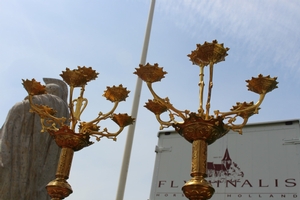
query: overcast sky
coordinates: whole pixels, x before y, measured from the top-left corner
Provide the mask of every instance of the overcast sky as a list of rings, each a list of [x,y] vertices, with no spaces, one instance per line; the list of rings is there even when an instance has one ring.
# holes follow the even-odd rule
[[[260,74],[278,77],[278,88],[267,95],[258,114],[250,117],[250,123],[295,119],[299,119],[300,53],[300,2],[296,0],[230,0],[226,1],[218,0],[157,0],[156,4],[147,60],[150,64],[157,63],[168,72],[162,81],[154,84],[154,88],[161,97],[169,97],[174,106],[181,110],[187,109],[197,112],[199,101],[198,92],[199,68],[191,63],[186,55],[196,48],[196,44],[202,44],[206,41],[210,42],[216,39],[230,49],[226,61],[216,64],[214,72],[214,86],[211,104],[212,110],[228,111],[236,102],[257,101],[259,96],[247,90],[245,81]],[[9,109],[17,102],[21,101],[27,94],[22,85],[22,79],[35,79],[42,82],[42,77],[60,78],[59,74],[67,67],[72,69],[78,66],[91,66],[100,73],[98,79],[88,84],[85,97],[89,99],[89,104],[82,118],[85,122],[90,120],[100,112],[108,111],[112,105],[102,95],[107,86],[123,84],[130,92],[129,97],[116,111],[131,113],[134,92],[137,78],[133,73],[139,65],[151,0],[69,1],[9,0],[11,1],[0,1],[0,67],[1,71],[0,88],[1,93],[0,108],[0,123],[3,124]],[[115,199],[126,137],[127,129],[115,141],[104,139],[87,148],[75,153],[69,181],[74,191],[69,198],[75,200]],[[153,99],[144,84],[142,92],[125,195],[124,200],[146,200],[149,196],[155,157],[154,147],[157,143],[159,126],[153,114],[146,110],[143,106],[148,99]]]

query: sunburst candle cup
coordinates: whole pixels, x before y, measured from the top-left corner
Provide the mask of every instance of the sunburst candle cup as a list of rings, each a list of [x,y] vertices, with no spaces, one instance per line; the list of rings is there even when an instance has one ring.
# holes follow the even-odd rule
[[[207,146],[211,144],[226,134],[231,130],[242,133],[242,129],[246,124],[250,116],[257,114],[260,106],[266,94],[277,87],[278,82],[276,81],[277,77],[264,76],[260,74],[257,78],[253,78],[246,81],[249,90],[258,94],[259,98],[256,103],[250,102],[246,102],[242,103],[238,102],[228,112],[214,111],[214,115],[210,115],[210,105],[213,82],[213,70],[215,64],[225,60],[229,48],[225,48],[223,44],[220,44],[215,40],[210,43],[206,42],[202,45],[197,43],[197,48],[188,55],[193,64],[200,67],[199,98],[199,108],[195,113],[188,110],[178,110],[172,105],[168,97],[162,99],[153,89],[152,84],[161,80],[167,73],[157,64],[152,65],[148,63],[145,65],[139,65],[134,74],[138,75],[147,85],[154,99],[148,101],[145,106],[149,110],[155,114],[156,118],[160,124],[160,129],[174,127],[177,132],[192,144],[191,178],[182,188],[183,192],[188,199],[193,200],[206,200],[211,198],[215,191],[209,182],[204,179],[207,177],[206,171],[207,155]],[[207,65],[209,74],[208,80],[207,99],[205,105],[203,101],[204,87],[204,69]],[[169,118],[166,122],[160,115],[168,111]],[[241,118],[242,122],[238,124],[235,123],[237,118]]]
[[[128,97],[129,91],[121,85],[107,88],[103,95],[105,98],[113,103],[112,109],[106,113],[99,112],[97,117],[93,120],[89,122],[81,121],[80,117],[87,105],[88,101],[87,99],[83,97],[87,83],[97,78],[98,73],[90,67],[83,66],[73,70],[67,69],[60,74],[63,79],[69,86],[70,91],[69,98],[69,110],[70,118],[59,118],[55,116],[56,111],[46,105],[38,105],[34,103],[33,99],[35,95],[39,95],[46,94],[45,86],[42,85],[34,79],[30,80],[23,80],[23,85],[28,93],[28,97],[31,107],[31,112],[35,112],[40,116],[42,127],[42,132],[46,131],[52,136],[59,147],[61,147],[61,152],[56,173],[56,178],[46,186],[47,191],[52,200],[58,200],[66,198],[72,193],[72,189],[67,180],[69,176],[74,151],[78,151],[92,144],[91,137],[95,137],[98,142],[103,137],[116,141],[117,136],[120,134],[125,127],[133,123],[135,119],[125,113],[116,114],[114,113],[119,103]],[[116,132],[109,132],[108,128],[100,129],[99,123],[110,118],[119,126],[119,130]],[[76,88],[80,88],[80,94],[78,98],[73,98],[73,93]],[[75,130],[78,124],[78,131]]]

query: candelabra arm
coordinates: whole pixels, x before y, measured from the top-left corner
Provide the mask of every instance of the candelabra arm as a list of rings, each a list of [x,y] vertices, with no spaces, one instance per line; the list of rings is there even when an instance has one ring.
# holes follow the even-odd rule
[[[55,124],[56,124],[60,127],[61,126],[65,123],[66,119],[67,118],[61,117],[63,118],[58,118],[53,116],[54,110],[46,106],[40,105],[36,105],[33,101],[33,95],[30,95],[29,93],[28,99],[31,106],[31,110],[36,113],[41,117],[42,130],[40,131],[42,132],[46,131],[50,129],[55,131],[58,130],[58,129]],[[51,125],[50,127],[49,125],[50,123]],[[46,122],[48,125],[45,124]]]
[[[260,93],[260,98],[259,99],[255,104],[256,107],[258,108],[261,104],[263,101],[265,97],[266,93],[265,92],[261,94]]]
[[[120,102],[114,102],[114,105],[112,109],[108,112],[104,114],[101,112],[99,113],[97,118],[87,123],[93,124],[97,124],[102,120],[104,120],[111,117],[112,113],[113,114],[117,107],[119,103]]]
[[[260,94],[260,98],[259,99],[255,104],[244,108],[245,109],[240,109],[238,108],[232,111],[228,112],[223,112],[215,111],[215,113],[218,117],[219,114],[220,116],[225,117],[229,115],[232,115],[241,113],[245,113],[250,111],[254,111],[251,113],[256,114],[258,111],[258,109],[261,104],[263,101],[266,94],[267,93],[262,93],[264,94]]]
[[[236,125],[231,122],[230,125],[228,124],[225,125],[226,127],[234,131],[239,132],[239,134],[242,134],[242,129],[247,123],[249,118],[243,118],[243,122],[237,125]]]
[[[152,87],[152,84],[148,82],[147,81],[147,85],[151,93],[155,100],[156,100],[161,104],[167,107],[168,110],[170,111],[170,110],[176,113],[176,115],[184,120],[185,118],[186,120],[186,116],[182,113],[187,113],[183,111],[181,111],[177,109],[170,103],[168,98],[164,99],[163,99],[157,95],[154,91]]]
[[[89,122],[81,122],[79,128],[80,126],[79,131],[80,133],[87,134],[96,137],[96,138],[98,141],[103,137],[111,138],[116,141],[116,137],[121,133],[125,126],[130,125],[126,123],[131,121],[129,120],[133,118],[128,117],[130,118],[127,119],[128,120],[130,121],[126,121],[126,115],[124,119],[124,121],[125,123],[119,124],[114,117],[114,112],[116,109],[119,103],[118,101],[116,102],[115,102],[113,107],[108,113],[104,114],[101,112],[99,113],[97,118]],[[108,132],[108,129],[106,128],[103,129],[103,131],[99,131],[99,126],[96,125],[101,121],[110,118],[116,122],[119,126],[120,127],[118,131],[114,133]]]
[[[172,118],[168,121],[164,121],[161,119],[159,114],[157,114],[155,115],[157,120],[160,124],[161,126],[160,125],[160,130],[162,130],[162,129],[170,127],[175,120],[171,117]]]
[[[112,140],[116,141],[118,135],[123,131],[124,127],[120,127],[118,131],[114,133],[108,132],[107,128],[103,128],[105,129],[102,131],[89,131],[89,135],[96,137],[97,140],[99,141],[102,137],[106,137],[110,139],[114,139]]]
[[[250,104],[243,103],[245,104],[238,104],[238,105],[233,111],[229,112],[223,112],[215,111],[216,116],[221,116],[225,119],[227,119],[228,123],[224,125],[232,130],[239,132],[241,135],[242,133],[242,129],[246,124],[247,123],[250,116],[258,113],[259,107],[263,101],[266,94],[267,93],[261,93],[259,99],[254,105],[252,101]],[[239,117],[243,118],[243,122],[239,124],[234,124],[234,121],[235,123],[237,117]],[[231,117],[230,115],[235,115]]]

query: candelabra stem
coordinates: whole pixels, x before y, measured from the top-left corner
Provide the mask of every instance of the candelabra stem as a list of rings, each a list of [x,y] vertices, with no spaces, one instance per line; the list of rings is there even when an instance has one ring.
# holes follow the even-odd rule
[[[207,99],[206,110],[206,114],[205,119],[208,120],[209,118],[210,104],[212,91],[213,83],[213,64],[214,66],[213,62],[211,62],[209,68],[209,79],[208,94]]]
[[[200,103],[198,111],[202,117],[203,111],[204,113],[203,108],[203,100],[204,84],[205,86],[204,81],[204,67],[202,64],[200,67],[200,72],[199,77],[200,75],[200,80],[198,86],[199,84],[199,102],[200,100],[199,105]]]
[[[65,147],[63,147],[61,151],[58,165],[56,173],[56,179],[50,182],[46,187],[48,193],[52,200],[61,200],[65,198],[71,194],[72,190],[71,186],[67,183],[67,179],[69,178],[69,175],[73,157],[74,151],[73,149]]]
[[[213,194],[215,190],[214,189],[204,178],[207,177],[206,172],[207,153],[207,149],[208,143],[204,140],[194,140],[192,144],[192,158],[191,177],[192,177],[182,188],[183,191],[186,197],[190,200],[205,200],[210,199]]]

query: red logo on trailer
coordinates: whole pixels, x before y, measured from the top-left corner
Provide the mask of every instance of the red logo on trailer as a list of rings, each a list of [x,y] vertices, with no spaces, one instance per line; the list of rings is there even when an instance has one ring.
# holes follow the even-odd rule
[[[222,183],[226,181],[226,180],[235,181],[240,181],[240,179],[244,177],[244,173],[235,162],[233,162],[229,154],[229,152],[227,148],[226,148],[224,156],[220,163],[207,162],[207,172],[208,178],[206,179],[212,183]]]

